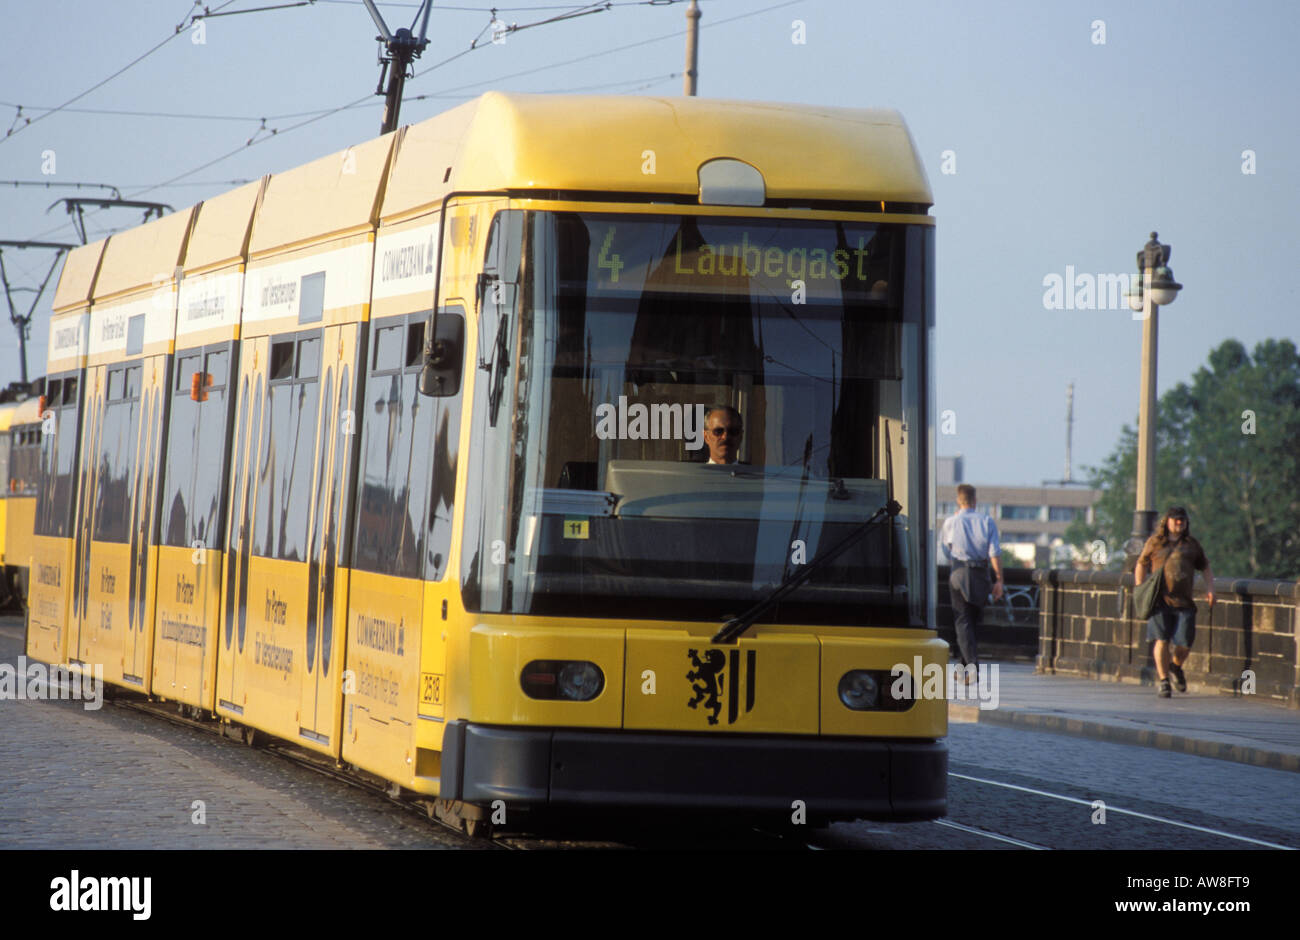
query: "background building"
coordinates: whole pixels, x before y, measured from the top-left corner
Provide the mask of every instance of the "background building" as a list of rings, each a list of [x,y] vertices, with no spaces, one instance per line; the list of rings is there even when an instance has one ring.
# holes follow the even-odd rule
[[[1078,517],[1091,524],[1100,491],[1080,485],[1004,486],[992,484],[975,484],[978,509],[989,513],[997,522],[1003,550],[1011,552],[1023,565],[1037,567],[1070,566],[1076,553],[1064,542],[1065,530]],[[937,498],[936,532],[940,531],[944,520],[957,512],[956,486],[962,482],[962,456],[936,458]],[[947,563],[948,557],[940,549],[939,563]]]

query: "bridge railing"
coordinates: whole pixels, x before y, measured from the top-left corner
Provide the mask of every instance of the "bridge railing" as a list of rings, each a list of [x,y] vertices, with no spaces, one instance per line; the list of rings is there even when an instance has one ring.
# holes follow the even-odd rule
[[[1300,605],[1300,584],[1296,582],[1217,578],[1214,583],[1216,602],[1211,610],[1203,591],[1197,591],[1196,636],[1184,671],[1190,686],[1236,694],[1252,694],[1300,707],[1300,661],[1297,644],[1297,609]],[[1131,573],[1040,569],[1031,573],[1041,597],[1036,661],[1039,672],[1063,673],[1151,684],[1155,677],[1150,641],[1146,640],[1146,622],[1135,619],[1133,608],[1133,577]]]

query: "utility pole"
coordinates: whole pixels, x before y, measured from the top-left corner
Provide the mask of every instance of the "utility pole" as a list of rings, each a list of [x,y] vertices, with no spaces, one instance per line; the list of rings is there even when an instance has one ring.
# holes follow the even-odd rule
[[[1066,438],[1064,469],[1064,478],[1057,480],[1043,480],[1043,486],[1073,486],[1084,485],[1083,481],[1075,481],[1072,477],[1072,448],[1073,426],[1074,382],[1067,383]]]
[[[684,77],[684,96],[696,96],[698,73],[697,65],[698,55],[698,32],[701,13],[698,7],[698,0],[691,0],[686,16],[688,23],[686,51],[686,69]]]
[[[428,43],[426,36],[432,0],[424,0],[416,12],[412,28],[417,20],[421,21],[418,37],[411,29],[399,28],[394,35],[390,31],[372,0],[362,0],[381,33],[376,39],[384,44],[385,53],[380,54],[381,73],[376,93],[385,95],[385,106],[381,134],[388,133],[397,129],[405,81],[412,62],[421,55]],[[384,81],[387,74],[388,86],[384,91]]]
[[[1073,409],[1074,383],[1070,382],[1067,388],[1067,433],[1065,459],[1065,468],[1064,481],[1067,485],[1072,482],[1071,454],[1072,446]]]

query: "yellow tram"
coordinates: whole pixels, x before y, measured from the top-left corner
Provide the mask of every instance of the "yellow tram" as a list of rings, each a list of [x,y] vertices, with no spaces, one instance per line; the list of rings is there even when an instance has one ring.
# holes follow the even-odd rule
[[[946,811],[946,701],[898,680],[899,668],[947,661],[934,629],[933,348],[934,222],[926,177],[902,119],[894,112],[703,100],[495,94],[72,252],[59,283],[52,318],[28,623],[28,655],[81,668],[102,664],[106,680],[284,739],[379,776],[461,817],[552,807],[641,807],[905,819],[936,818]]]
[[[3,567],[0,577],[0,602],[20,607],[25,601],[33,538],[35,504],[39,474],[41,428],[39,388],[44,387],[38,382],[32,387],[16,383],[0,394],[0,563]]]

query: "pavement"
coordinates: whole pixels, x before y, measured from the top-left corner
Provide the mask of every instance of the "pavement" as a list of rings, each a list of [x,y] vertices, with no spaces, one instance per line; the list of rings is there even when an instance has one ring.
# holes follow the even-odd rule
[[[972,692],[971,702],[949,701],[949,721],[955,723],[980,723],[1079,736],[1118,743],[1151,747],[1300,773],[1300,711],[1279,703],[1244,695],[1233,696],[1189,687],[1187,694],[1174,690],[1172,699],[1158,699],[1153,686],[1035,673],[1033,664],[999,662],[997,707],[982,709]]]

